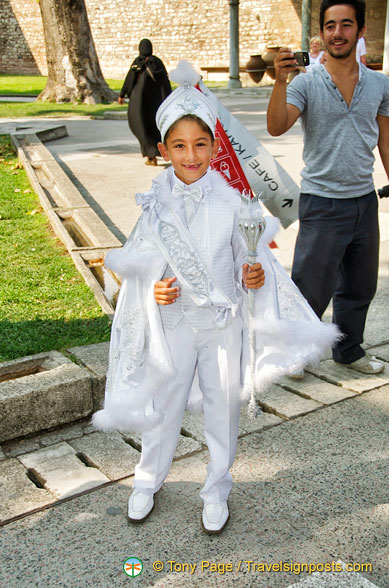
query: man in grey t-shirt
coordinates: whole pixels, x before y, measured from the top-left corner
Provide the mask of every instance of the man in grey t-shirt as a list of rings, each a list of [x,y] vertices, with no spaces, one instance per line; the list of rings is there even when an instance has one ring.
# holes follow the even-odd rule
[[[372,176],[374,159],[373,150],[377,144],[386,173],[389,178],[389,79],[382,74],[370,70],[356,62],[356,44],[365,31],[365,4],[363,0],[323,0],[320,9],[320,24],[321,36],[328,55],[328,61],[307,73],[296,76],[287,88],[288,73],[296,70],[296,61],[290,49],[281,48],[275,62],[276,79],[268,108],[268,130],[273,137],[283,134],[300,118],[304,134],[304,164],[299,209],[300,228],[297,238],[292,273],[293,279],[318,316],[322,315],[333,297],[333,319],[345,336],[333,349],[333,360],[363,373],[379,373],[385,368],[383,363],[367,355],[361,346],[367,313],[377,285],[379,244],[378,207]]]

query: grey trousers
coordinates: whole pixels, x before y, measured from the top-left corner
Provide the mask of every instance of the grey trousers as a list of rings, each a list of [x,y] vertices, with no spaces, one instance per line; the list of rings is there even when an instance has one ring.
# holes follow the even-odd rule
[[[300,194],[299,211],[300,227],[296,242],[292,272],[292,278],[317,315],[320,319],[333,297],[333,322],[338,325],[345,337],[333,349],[333,360],[342,363],[352,363],[366,354],[361,347],[368,309],[376,291],[378,272],[379,247],[378,205],[375,191],[364,196],[354,198],[340,199],[321,197],[304,193]]]

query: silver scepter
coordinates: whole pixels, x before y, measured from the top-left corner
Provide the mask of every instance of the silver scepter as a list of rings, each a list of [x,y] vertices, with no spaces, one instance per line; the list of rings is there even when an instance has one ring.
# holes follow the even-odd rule
[[[262,215],[261,206],[259,202],[260,193],[251,198],[249,194],[243,193],[241,195],[242,203],[238,225],[241,234],[247,245],[247,260],[249,265],[256,263],[256,251],[258,242],[266,227],[266,222]],[[255,400],[255,368],[256,356],[255,331],[253,321],[255,313],[255,301],[256,289],[248,289],[248,309],[249,331],[250,357],[250,400],[248,409],[249,415],[256,418],[261,411]]]

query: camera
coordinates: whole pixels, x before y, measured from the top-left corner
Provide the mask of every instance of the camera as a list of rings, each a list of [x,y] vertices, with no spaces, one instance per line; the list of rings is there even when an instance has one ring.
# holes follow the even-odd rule
[[[297,65],[305,67],[305,66],[309,65],[310,62],[309,53],[305,51],[297,51],[299,52],[294,52],[294,57],[297,61]]]
[[[389,185],[387,185],[382,188],[378,190],[378,194],[380,198],[389,197]]]

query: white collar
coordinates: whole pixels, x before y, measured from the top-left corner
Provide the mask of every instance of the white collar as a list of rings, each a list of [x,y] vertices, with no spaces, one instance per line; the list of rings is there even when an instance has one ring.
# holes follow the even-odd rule
[[[196,181],[190,184],[186,184],[176,176],[172,165],[168,170],[168,177],[170,188],[171,190],[175,184],[179,185],[182,188],[188,190],[191,188],[196,188],[201,187],[203,190],[207,187],[211,187],[211,180],[210,176],[211,168],[208,168],[207,172],[200,178]]]

